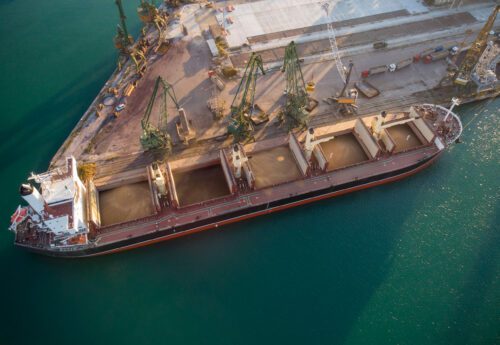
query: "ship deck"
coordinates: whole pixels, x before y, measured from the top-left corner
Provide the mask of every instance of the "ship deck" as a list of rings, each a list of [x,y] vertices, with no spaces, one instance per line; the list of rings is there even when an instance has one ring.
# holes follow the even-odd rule
[[[401,171],[439,153],[439,149],[434,145],[429,145],[381,159],[330,172],[317,176],[298,180],[246,193],[228,196],[206,204],[200,204],[177,210],[165,209],[158,216],[131,223],[101,228],[97,240],[100,245],[110,244],[127,238],[140,236],[155,232],[161,229],[170,229],[219,216],[232,212],[239,211],[260,205],[269,205],[275,201],[336,186],[343,185],[360,180],[365,180],[385,174],[390,174],[396,171]],[[175,230],[172,235],[176,234]]]

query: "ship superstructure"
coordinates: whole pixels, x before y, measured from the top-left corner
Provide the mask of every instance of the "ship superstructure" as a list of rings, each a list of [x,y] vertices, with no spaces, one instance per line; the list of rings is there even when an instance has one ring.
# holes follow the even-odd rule
[[[26,202],[28,206],[18,208],[13,218],[11,229],[17,233],[16,241],[27,242],[37,243],[41,246],[52,247],[62,247],[77,244],[84,245],[88,243],[88,233],[87,202],[88,192],[77,174],[77,161],[72,157],[68,157],[66,169],[57,169],[38,175],[32,174],[27,183],[23,183],[20,187],[20,195]],[[38,189],[33,183],[39,184]]]

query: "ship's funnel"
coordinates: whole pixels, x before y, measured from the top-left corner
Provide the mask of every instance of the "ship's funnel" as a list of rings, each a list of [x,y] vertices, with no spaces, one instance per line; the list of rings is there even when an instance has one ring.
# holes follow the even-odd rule
[[[41,214],[43,211],[45,206],[45,202],[42,196],[37,189],[30,184],[21,184],[19,191],[22,197],[31,207],[36,213]]]

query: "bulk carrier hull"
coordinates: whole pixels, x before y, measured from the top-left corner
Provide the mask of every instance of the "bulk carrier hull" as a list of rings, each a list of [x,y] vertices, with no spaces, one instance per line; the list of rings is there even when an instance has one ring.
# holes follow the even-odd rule
[[[73,258],[94,256],[119,252],[167,240],[320,200],[396,181],[417,173],[430,165],[453,143],[458,139],[462,131],[461,121],[452,111],[440,106],[425,104],[412,107],[409,112],[390,114],[384,113],[355,119],[244,145],[239,144],[206,154],[154,163],[125,178],[113,176],[96,180],[82,177],[75,159],[68,156],[66,169],[59,168],[39,175],[32,175],[28,180],[38,183],[38,188],[30,183],[21,185],[20,192],[28,206],[18,208],[12,219],[11,229],[16,235],[15,244],[31,251],[49,256]]]
[[[215,228],[221,226],[280,211],[321,200],[334,197],[393,182],[403,179],[419,172],[428,167],[438,159],[443,151],[439,151],[415,164],[396,171],[386,173],[366,179],[353,181],[342,185],[333,186],[323,189],[279,200],[269,203],[244,209],[223,215],[172,228],[158,230],[142,236],[126,239],[112,243],[101,245],[96,245],[84,248],[76,248],[61,250],[42,249],[17,243],[21,247],[36,253],[55,257],[74,258],[90,257],[95,256],[120,252],[133,249]]]

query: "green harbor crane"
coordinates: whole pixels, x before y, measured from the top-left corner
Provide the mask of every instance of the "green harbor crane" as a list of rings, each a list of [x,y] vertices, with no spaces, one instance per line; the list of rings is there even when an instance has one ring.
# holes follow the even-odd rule
[[[263,76],[265,73],[261,56],[254,53],[252,53],[246,67],[242,78],[237,89],[236,93],[231,105],[231,120],[228,129],[228,133],[232,135],[235,142],[243,142],[251,138],[254,129],[251,116],[255,109],[254,99],[256,88],[256,83],[260,70]]]
[[[286,98],[285,106],[280,115],[280,120],[285,126],[288,131],[298,127],[303,128],[307,125],[308,111],[306,110],[309,100],[303,75],[300,65],[300,61],[297,52],[295,43],[292,41],[286,48],[284,62],[282,70],[285,74],[286,82],[285,94]]]
[[[140,138],[141,144],[145,150],[157,149],[161,149],[165,150],[169,153],[172,147],[172,141],[166,129],[168,116],[167,105],[167,99],[170,98],[178,110],[179,106],[173,87],[160,76],[156,80],[152,94],[141,122],[143,132]],[[161,100],[158,119],[158,125],[153,125],[150,120],[160,86],[162,89],[161,96]]]

